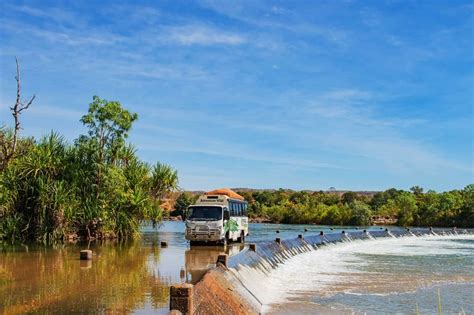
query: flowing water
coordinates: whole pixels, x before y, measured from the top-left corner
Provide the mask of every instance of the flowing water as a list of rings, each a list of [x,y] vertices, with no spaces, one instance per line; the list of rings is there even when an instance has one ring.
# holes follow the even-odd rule
[[[263,312],[273,314],[305,313],[310,314],[368,314],[395,313],[408,314],[412,313],[432,314],[437,313],[439,308],[445,314],[461,313],[472,314],[474,310],[474,235],[452,235],[450,236],[434,236],[370,239],[372,240],[359,240],[319,247],[319,249],[294,256],[276,268],[263,264],[256,268],[238,267],[234,271],[248,289],[254,293],[259,301],[264,305]]]
[[[196,283],[209,267],[214,266],[217,256],[225,251],[233,256],[245,247],[238,245],[229,246],[226,250],[222,247],[189,247],[184,238],[184,224],[180,222],[166,222],[157,230],[144,226],[140,241],[124,243],[66,245],[51,247],[29,246],[0,246],[0,314],[47,313],[71,314],[78,313],[129,313],[146,314],[151,313],[166,314],[168,309],[170,285],[185,282]],[[260,275],[268,295],[261,298],[266,301],[265,310],[272,313],[354,312],[365,311],[375,313],[384,308],[387,312],[416,313],[416,302],[421,313],[429,313],[437,308],[437,288],[440,288],[443,310],[458,312],[462,308],[470,315],[473,311],[471,299],[473,291],[473,238],[451,238],[401,240],[379,240],[342,244],[295,256],[277,268]],[[248,243],[276,238],[293,238],[300,234],[317,234],[321,230],[329,232],[329,227],[302,225],[251,224]],[[89,247],[94,251],[93,261],[82,261],[78,260],[79,250]],[[161,241],[168,241],[168,247],[162,249],[159,245]]]

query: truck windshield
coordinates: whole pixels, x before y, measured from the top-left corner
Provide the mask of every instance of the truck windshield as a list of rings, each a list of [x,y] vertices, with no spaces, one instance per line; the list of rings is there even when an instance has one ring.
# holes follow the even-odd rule
[[[189,210],[189,215],[188,219],[191,220],[221,220],[222,218],[222,208],[220,207],[198,206],[200,207],[190,207]]]

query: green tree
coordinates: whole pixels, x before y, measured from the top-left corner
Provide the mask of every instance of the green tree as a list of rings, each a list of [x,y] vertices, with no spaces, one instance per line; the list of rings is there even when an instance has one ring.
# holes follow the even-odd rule
[[[157,162],[153,168],[152,173],[150,184],[152,193],[155,198],[162,199],[168,192],[173,191],[178,189],[178,176],[177,171],[170,166],[159,162]]]
[[[459,226],[470,227],[474,227],[474,183],[465,187],[462,192],[463,200],[464,201],[459,216],[458,220],[456,224]]]
[[[97,150],[98,163],[106,162],[113,163],[118,159],[117,155],[123,147],[126,139],[134,121],[139,117],[136,113],[132,113],[122,107],[120,103],[116,101],[110,101],[94,96],[91,104],[90,102],[88,113],[81,118],[81,122],[90,129],[88,130],[89,137],[81,136],[78,141],[92,141]]]
[[[350,191],[346,192],[341,196],[341,202],[344,204],[350,204],[354,202],[358,199],[358,197],[357,193]]]
[[[16,155],[0,172],[0,239],[19,240],[34,240],[44,242],[56,241],[75,235],[89,239],[98,238],[131,238],[137,235],[142,222],[149,221],[155,223],[161,219],[160,199],[169,191],[176,188],[178,180],[176,172],[170,167],[159,163],[152,169],[137,157],[133,146],[127,145],[125,141],[137,116],[122,108],[119,102],[109,102],[95,96],[87,114],[80,119],[89,129],[88,134],[80,136],[73,145],[66,143],[62,137],[54,133],[37,141],[27,138],[18,138]],[[8,133],[2,133],[3,139],[11,137]]]
[[[329,205],[329,206],[338,204],[340,201],[340,197],[338,194],[334,193],[326,193],[325,196],[324,200],[324,204]]]
[[[414,193],[412,194],[415,194],[417,196],[421,195],[422,193],[423,195],[423,188],[419,186],[414,186],[409,189]]]
[[[417,212],[417,208],[416,201],[413,195],[407,193],[403,193],[395,198],[395,204],[398,209],[398,219],[397,223],[402,226],[410,226],[414,223]]]
[[[419,225],[430,226],[437,225],[439,218],[438,219],[439,211],[439,195],[435,192],[430,190],[420,196],[417,202],[418,208],[418,212],[419,216],[415,224]]]
[[[459,191],[451,191],[449,192],[444,192],[440,194],[439,199],[439,215],[442,225],[448,226],[456,224],[456,219],[459,215],[463,204],[462,196]]]
[[[184,216],[186,213],[187,208],[194,203],[196,199],[194,195],[188,192],[182,192],[178,197],[176,200],[175,205],[175,211],[171,214],[175,216],[180,215]]]
[[[370,225],[372,213],[370,207],[366,204],[360,201],[355,201],[349,204],[350,212],[351,210],[351,215],[350,224],[355,225]]]

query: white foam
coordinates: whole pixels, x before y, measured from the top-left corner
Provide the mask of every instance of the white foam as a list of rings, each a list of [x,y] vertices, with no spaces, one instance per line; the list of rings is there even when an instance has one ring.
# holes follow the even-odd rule
[[[264,306],[263,311],[267,311],[272,304],[284,303],[293,297],[333,294],[337,292],[345,292],[358,293],[351,291],[351,287],[364,285],[377,287],[383,279],[374,284],[368,280],[364,283],[364,279],[370,279],[371,273],[366,267],[368,263],[365,255],[413,256],[446,255],[473,255],[474,244],[468,243],[455,242],[451,240],[474,240],[474,235],[458,235],[442,236],[430,235],[419,237],[415,236],[396,238],[386,238],[363,240],[357,240],[320,247],[316,250],[300,254],[290,258],[276,268],[272,268],[269,264],[263,263],[257,268],[252,268],[239,266],[234,272],[241,280],[244,285],[257,297]],[[387,292],[378,292],[376,288],[372,294],[387,294]],[[363,273],[365,278],[359,277]],[[378,274],[371,278],[377,278]]]

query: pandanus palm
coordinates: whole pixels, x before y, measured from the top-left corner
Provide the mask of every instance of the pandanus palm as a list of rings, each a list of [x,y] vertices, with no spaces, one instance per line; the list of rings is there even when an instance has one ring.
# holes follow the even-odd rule
[[[178,189],[178,176],[177,171],[170,166],[159,162],[153,167],[151,181],[151,191],[154,197],[158,199],[162,199],[167,192],[173,191]]]

